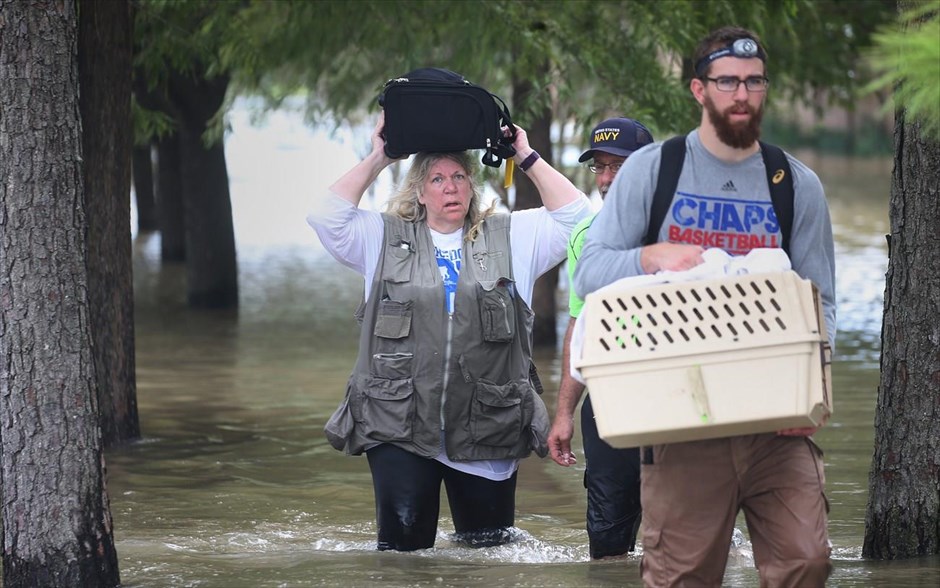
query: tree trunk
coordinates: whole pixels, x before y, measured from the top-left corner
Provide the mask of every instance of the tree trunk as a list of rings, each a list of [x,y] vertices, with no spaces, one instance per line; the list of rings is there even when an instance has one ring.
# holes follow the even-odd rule
[[[154,184],[152,150],[152,145],[148,143],[145,145],[133,147],[132,164],[132,176],[137,208],[137,218],[138,234],[158,230],[154,192]]]
[[[5,588],[45,586],[84,587],[118,586],[120,582],[105,481],[104,461],[98,424],[96,373],[87,298],[86,241],[77,50],[78,19],[74,0],[0,0],[0,157],[0,467],[2,583]]]
[[[940,144],[922,134],[920,124],[905,120],[904,112],[897,112],[895,135],[895,158],[890,200],[889,262],[886,283],[882,340],[881,376],[875,421],[875,447],[869,481],[869,496],[863,552],[865,558],[900,559],[940,553],[940,352],[940,206]]]
[[[179,136],[176,132],[157,139],[154,148],[156,155],[155,167],[156,175],[154,183],[155,199],[155,224],[161,235],[161,262],[181,262],[185,260],[185,232]],[[145,73],[140,67],[133,71],[132,82],[133,94],[138,104],[143,108],[165,114],[175,121],[180,117],[168,95],[167,83],[163,83],[153,88],[149,87]],[[138,166],[135,162],[135,173]],[[140,200],[138,191],[138,205]]]
[[[233,220],[224,149],[221,139],[209,147],[205,146],[203,136],[211,119],[222,105],[228,85],[228,78],[223,76],[209,79],[175,73],[171,78],[170,96],[180,115],[181,128],[179,133],[186,241],[186,253],[187,299],[190,306],[200,308],[234,308],[238,306],[237,270]]]
[[[558,282],[558,266],[555,266],[536,281],[533,292],[532,309],[535,314],[533,333],[533,344],[537,347],[555,347],[558,342],[556,326],[556,293]],[[552,112],[549,106],[537,109],[537,114],[531,118],[526,130],[530,145],[551,165],[553,162],[551,136]],[[514,210],[520,210],[542,206],[541,198],[536,187],[522,172],[515,176],[516,188]],[[517,110],[524,104],[538,103],[543,101],[535,95],[538,91],[529,80],[515,79],[512,86],[513,102]]]
[[[181,262],[186,259],[185,228],[181,166],[180,143],[178,132],[158,140],[157,145],[157,163],[156,198],[157,216],[161,237],[161,261],[166,262]]]
[[[128,0],[94,0],[83,2],[79,16],[79,72],[86,218],[88,223],[87,248],[88,290],[98,387],[99,421],[105,448],[140,437],[136,395],[133,290],[130,230],[130,212],[131,154],[132,150],[131,91],[132,17]]]

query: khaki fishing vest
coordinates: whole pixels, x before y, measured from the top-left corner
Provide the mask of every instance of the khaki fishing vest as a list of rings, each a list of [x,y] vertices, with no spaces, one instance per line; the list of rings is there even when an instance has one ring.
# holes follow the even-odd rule
[[[356,455],[380,443],[389,443],[430,459],[440,453],[442,431],[448,458],[457,461],[526,457],[533,449],[541,456],[547,455],[548,412],[530,380],[532,312],[515,291],[509,238],[510,218],[507,214],[489,216],[473,244],[464,241],[453,315],[447,315],[445,294],[430,232],[425,222],[410,223],[384,213],[384,247],[362,318],[358,360],[348,383],[346,398],[325,427],[332,447]]]

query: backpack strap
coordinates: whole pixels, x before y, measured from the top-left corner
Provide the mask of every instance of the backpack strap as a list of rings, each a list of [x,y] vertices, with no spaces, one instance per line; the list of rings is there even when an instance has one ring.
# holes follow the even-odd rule
[[[781,231],[781,246],[789,256],[790,250],[789,246],[794,214],[794,191],[792,171],[788,160],[782,149],[774,145],[759,142],[767,176],[768,186],[773,206]]]
[[[657,242],[660,229],[675,193],[684,162],[686,147],[686,135],[680,135],[667,140],[663,143],[661,151],[661,159],[656,188],[652,199],[648,229],[642,245],[650,245]]]

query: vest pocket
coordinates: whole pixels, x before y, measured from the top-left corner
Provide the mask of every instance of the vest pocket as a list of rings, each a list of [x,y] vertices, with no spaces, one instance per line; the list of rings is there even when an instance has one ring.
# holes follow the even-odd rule
[[[409,352],[398,352],[396,353],[377,353],[373,354],[373,360],[371,364],[372,374],[378,378],[389,379],[397,379],[412,378],[412,373],[413,353]]]
[[[354,428],[354,417],[350,405],[350,390],[351,386],[347,384],[347,390],[345,398],[341,404],[332,415],[324,427],[325,434],[331,446],[335,449],[341,451],[345,448]]]
[[[410,281],[416,256],[409,243],[401,241],[396,246],[389,245],[386,249],[387,253],[384,260],[385,266],[383,272],[383,277],[387,280],[394,283],[401,283]]]
[[[470,423],[470,432],[475,444],[500,447],[513,447],[518,443],[523,425],[522,397],[517,386],[513,383],[498,385],[480,380],[474,384],[474,398],[471,406]]]
[[[502,279],[497,282],[493,288],[488,290],[478,285],[479,290],[478,297],[483,339],[488,342],[499,342],[503,343],[512,341],[516,330],[515,319],[515,307],[511,292],[512,282]]]
[[[359,379],[361,404],[360,408],[361,420],[369,437],[378,441],[406,441],[411,440],[415,407],[413,380],[409,378],[401,379],[390,379],[367,376]]]
[[[407,337],[410,333],[413,301],[401,302],[387,299],[380,301],[374,329],[375,336],[384,338],[397,339]]]

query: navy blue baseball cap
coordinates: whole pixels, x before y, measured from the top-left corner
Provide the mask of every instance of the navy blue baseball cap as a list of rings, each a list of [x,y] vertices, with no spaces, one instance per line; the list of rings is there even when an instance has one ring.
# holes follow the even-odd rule
[[[628,118],[617,117],[604,120],[595,127],[592,132],[590,146],[579,158],[578,162],[584,162],[594,157],[594,152],[598,151],[624,157],[628,156],[645,145],[651,144],[654,140],[650,131],[638,121]]]

